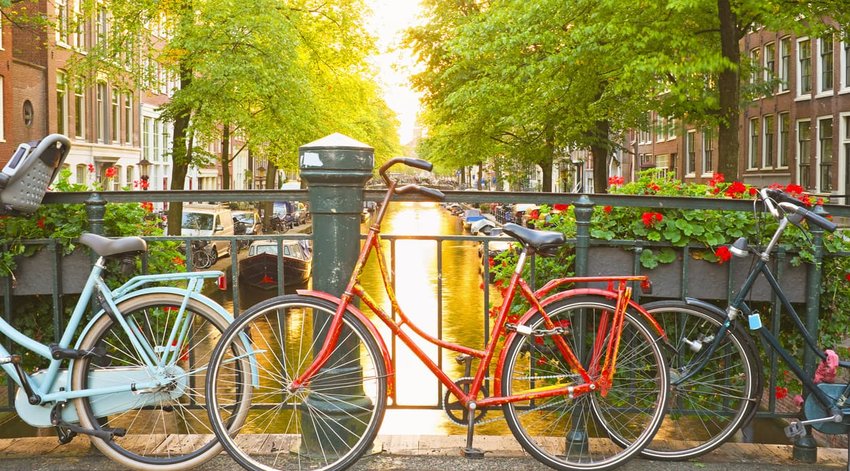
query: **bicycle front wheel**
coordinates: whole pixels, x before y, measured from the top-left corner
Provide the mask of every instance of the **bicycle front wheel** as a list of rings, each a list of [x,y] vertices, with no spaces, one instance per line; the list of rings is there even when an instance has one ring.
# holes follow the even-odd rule
[[[652,459],[683,460],[697,457],[714,449],[732,437],[734,433],[755,414],[762,390],[762,371],[760,359],[751,338],[737,325],[731,324],[713,352],[708,351],[726,318],[719,314],[684,302],[672,300],[649,303],[644,306],[659,322],[675,348],[675,353],[668,355],[671,382],[671,394],[668,412],[656,437],[643,451],[643,455]]]
[[[605,470],[620,465],[640,451],[652,438],[662,421],[667,397],[668,380],[663,356],[657,341],[658,336],[633,312],[627,310],[620,339],[615,374],[607,392],[600,389],[572,397],[563,395],[506,404],[503,408],[508,424],[515,437],[527,452],[546,465],[561,470]],[[552,335],[561,335],[593,379],[599,376],[606,349],[612,338],[611,323],[616,305],[606,297],[586,296],[559,301],[547,307],[547,314],[562,331],[543,335],[515,335],[507,348],[501,379],[504,395],[519,395],[553,387],[577,386],[585,383],[555,348]],[[546,328],[542,314],[536,313],[524,324],[535,332],[543,334]],[[623,440],[622,447],[612,442],[613,434]]]
[[[212,308],[194,299],[189,299],[179,327],[183,334],[168,342],[184,300],[183,296],[170,293],[144,294],[124,301],[117,305],[119,314],[134,333],[130,334],[109,315],[103,315],[87,332],[81,342],[81,349],[103,348],[106,353],[104,357],[93,357],[76,360],[72,374],[73,390],[93,389],[148,382],[157,377],[162,381],[161,387],[89,396],[74,400],[81,426],[92,429],[125,429],[126,435],[107,440],[92,437],[92,443],[107,457],[126,466],[138,469],[179,470],[200,465],[221,451],[204,409],[207,405],[204,394],[206,368],[212,351],[229,321]],[[241,412],[234,410],[232,425],[247,411],[243,408]],[[150,359],[163,366],[149,364]],[[247,391],[237,391],[242,396]]]
[[[344,313],[342,330],[328,362],[301,388],[290,390],[291,382],[308,368],[321,348],[337,305],[319,299],[296,295],[287,295],[271,299],[246,310],[227,330],[213,353],[207,379],[210,419],[226,450],[243,467],[250,470],[339,470],[351,465],[371,446],[384,415],[387,392],[386,368],[380,348],[368,328],[355,316]],[[246,335],[251,341],[249,357],[256,366],[257,374],[241,387],[232,383],[234,376],[229,369]],[[226,425],[227,414],[220,413],[242,398],[227,392],[250,388],[249,413],[243,425],[229,434]]]

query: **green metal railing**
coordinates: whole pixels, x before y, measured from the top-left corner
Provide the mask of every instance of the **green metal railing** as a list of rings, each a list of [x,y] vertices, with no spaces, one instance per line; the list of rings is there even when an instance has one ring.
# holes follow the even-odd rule
[[[569,204],[574,206],[577,230],[576,238],[569,242],[575,246],[575,274],[588,275],[589,255],[594,247],[634,247],[634,254],[630,268],[633,273],[640,271],[640,251],[648,247],[654,247],[665,244],[637,241],[606,241],[592,240],[590,234],[591,215],[595,206],[742,211],[752,211],[754,202],[745,200],[595,194],[591,195],[540,193],[446,191],[446,200],[450,202],[469,203],[500,203]],[[103,233],[103,214],[110,203],[152,202],[195,202],[200,201],[218,203],[248,202],[255,203],[279,201],[305,201],[309,198],[307,190],[263,190],[259,191],[190,191],[47,193],[43,204],[85,203],[89,221],[88,231]],[[227,240],[231,245],[230,261],[234,267],[230,275],[230,289],[233,296],[234,315],[242,311],[238,291],[237,248],[240,241],[262,239],[297,239],[310,238],[311,234],[296,234],[289,233],[254,236],[199,237],[148,237],[149,242],[183,240],[188,248],[190,240]],[[55,240],[26,241],[45,245],[52,257],[49,273],[53,282],[53,323],[58,333],[64,324],[62,304],[60,251]],[[387,234],[383,236],[395,251],[395,241],[409,239],[434,240],[437,246],[438,272],[438,298],[443,295],[443,262],[440,248],[445,241],[475,241],[487,244],[495,239],[490,237],[437,235],[429,236],[411,236]],[[807,265],[807,274],[805,322],[816,335],[819,303],[820,263]],[[0,281],[3,287],[3,314],[8,319],[14,303],[11,293],[11,281],[8,277]],[[488,284],[484,283],[484,319],[481,338],[486,341],[489,335],[489,318],[486,313],[490,294]],[[827,205],[822,208],[837,218],[850,217],[850,206]],[[683,258],[681,290],[676,297],[688,295],[686,280],[689,274],[688,256]],[[823,256],[822,233],[813,230],[814,253],[819,263]],[[775,356],[771,353],[768,364],[771,390],[775,384],[777,369]],[[379,201],[384,193],[380,190],[365,190],[364,200]],[[438,299],[438,335],[442,336],[443,314],[442,301]],[[424,201],[414,194],[397,197],[399,201]],[[776,415],[774,399],[771,394],[767,415]],[[486,257],[482,257],[482,271],[486,280],[489,268]],[[807,368],[814,368],[815,358],[811,354],[805,358]],[[13,393],[10,385],[8,402],[2,410],[10,410]],[[780,261],[788,256],[781,251],[776,255]],[[726,270],[731,276],[732,264],[726,264]],[[772,328],[778,332],[779,325],[776,319]],[[436,408],[432,404],[413,407]],[[728,293],[734,288],[730,277]],[[829,256],[846,256],[850,254],[840,253]],[[283,293],[282,281],[277,292]],[[685,255],[692,249],[685,247]],[[391,348],[395,351],[395,338]]]

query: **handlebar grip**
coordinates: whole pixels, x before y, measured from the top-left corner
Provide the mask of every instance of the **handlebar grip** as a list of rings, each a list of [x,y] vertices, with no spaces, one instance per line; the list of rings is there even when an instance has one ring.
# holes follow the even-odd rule
[[[445,201],[445,195],[441,190],[425,187],[419,187],[418,192],[433,200],[438,201]]]
[[[764,190],[769,197],[779,202],[785,202],[793,204],[799,206],[806,206],[806,203],[792,196],[781,190],[769,188]]]
[[[834,232],[837,228],[837,224],[836,224],[821,216],[802,207],[796,206],[796,213],[801,215],[808,221],[820,227],[828,232]]]
[[[433,167],[432,163],[423,159],[413,158],[404,158],[403,161],[404,164],[409,166],[427,171],[431,171]]]

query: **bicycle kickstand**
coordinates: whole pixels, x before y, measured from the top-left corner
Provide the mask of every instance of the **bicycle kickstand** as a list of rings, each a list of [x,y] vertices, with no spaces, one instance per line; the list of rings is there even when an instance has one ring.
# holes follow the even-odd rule
[[[462,449],[462,455],[469,459],[480,459],[484,457],[483,451],[472,446],[474,433],[474,425],[476,413],[476,404],[473,400],[468,406],[465,412],[467,423],[467,434],[466,447]],[[472,357],[468,355],[460,355],[457,359],[458,363],[465,363],[465,376],[470,377]],[[464,392],[467,392],[466,387]]]

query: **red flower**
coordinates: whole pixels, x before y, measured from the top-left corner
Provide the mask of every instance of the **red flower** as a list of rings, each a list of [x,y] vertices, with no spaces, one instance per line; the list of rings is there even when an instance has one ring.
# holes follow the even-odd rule
[[[149,213],[153,212],[153,206],[152,202],[143,202],[140,204],[143,209],[145,212]]]
[[[539,345],[543,345],[545,342],[544,338],[542,337],[535,337],[534,339],[535,343]]]
[[[608,205],[603,208],[603,210],[606,214],[610,214],[613,208],[611,207],[613,206]]]
[[[776,399],[780,400],[785,398],[788,394],[788,392],[787,388],[780,386],[776,386],[775,391],[775,393]]]
[[[519,320],[519,316],[515,315],[508,315],[506,319],[507,322],[510,323],[516,324]]]
[[[495,261],[493,257],[488,257],[488,265],[490,268],[494,267],[495,263]]]
[[[134,188],[138,188],[139,186],[139,182],[138,180],[134,180],[133,182],[133,186]]]
[[[546,364],[547,360],[548,361],[546,357],[545,356],[541,356],[537,361],[537,365],[541,366]]]
[[[845,279],[848,281],[850,281],[850,273],[846,273],[848,274],[845,274]]]
[[[36,223],[39,228],[44,229],[45,227],[45,219],[43,218],[39,218]]]
[[[624,184],[624,180],[623,177],[617,176],[612,176],[614,177],[609,177],[608,182],[609,186],[615,186]]]
[[[661,222],[663,219],[663,215],[659,213],[655,212],[647,212],[642,214],[641,218],[643,223],[646,227],[650,227],[654,226],[657,222]]]
[[[758,191],[755,187],[750,187],[749,190],[749,194],[750,196],[754,196],[757,195]]]
[[[533,209],[529,214],[529,219],[537,220],[540,216],[539,210],[537,209]]]
[[[794,184],[790,184],[786,186],[785,191],[790,194],[795,195],[801,195],[804,193],[804,189],[799,185]]]
[[[184,265],[185,263],[185,262],[182,257],[175,257],[172,259],[172,263],[176,265]]]
[[[724,175],[719,173],[714,173],[710,181],[709,180],[709,185],[712,187],[716,187],[717,183],[722,183],[726,180],[725,179]]]
[[[149,186],[149,182],[147,180],[143,180],[140,182],[140,186],[142,190],[147,190]]]
[[[647,185],[647,190],[652,193],[655,193],[661,190],[660,186],[653,182],[651,182],[651,183]]]
[[[110,167],[105,170],[105,174],[106,178],[112,178],[116,176],[117,172],[116,168],[114,167]]]
[[[734,198],[739,198],[743,193],[747,191],[746,186],[742,183],[738,181],[734,182],[726,189],[725,194],[727,197]]]
[[[569,206],[569,204],[554,204],[553,206],[553,210],[555,211],[562,212],[568,210]]]
[[[88,171],[89,173],[93,173],[95,169],[93,164],[88,164]]]
[[[719,259],[718,263],[722,264],[730,260],[732,255],[730,251],[727,246],[721,246],[717,248],[715,254]]]

